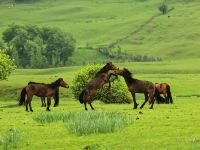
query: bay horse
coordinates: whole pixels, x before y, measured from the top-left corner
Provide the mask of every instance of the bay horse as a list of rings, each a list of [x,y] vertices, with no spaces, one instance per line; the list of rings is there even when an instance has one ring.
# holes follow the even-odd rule
[[[54,107],[57,107],[59,104],[59,88],[58,88],[55,94],[54,101]],[[42,107],[46,107],[45,97],[41,97]],[[31,84],[45,84],[43,83],[39,83],[30,81],[28,84],[28,85]]]
[[[121,70],[120,69],[113,71],[118,75],[119,75],[123,77],[127,85],[129,91],[132,95],[133,101],[134,104],[133,109],[137,109],[137,106],[140,104],[137,104],[135,94],[138,93],[144,93],[145,99],[144,103],[140,106],[140,109],[142,109],[148,100],[151,105],[150,109],[152,109],[154,104],[155,98],[154,100],[155,92],[155,87],[153,83],[149,81],[141,80],[136,79],[132,77],[132,73],[127,69],[125,68]]]
[[[163,94],[164,96],[164,101],[166,104],[170,104],[169,103],[173,104],[173,100],[170,88],[170,85],[166,83],[155,83],[155,86],[157,90],[159,93],[159,94]],[[159,99],[156,100],[159,102]]]
[[[101,70],[97,72],[93,79],[90,80],[88,84],[84,87],[83,91],[80,93],[79,98],[80,103],[83,104],[84,102],[85,110],[87,110],[86,104],[87,102],[89,103],[92,110],[94,110],[94,107],[92,106],[92,102],[95,96],[98,89],[102,87],[103,87],[104,84],[109,83],[109,89],[110,87],[110,80],[109,80],[112,75],[116,76],[115,74],[111,73],[109,73],[110,70],[114,70],[119,69],[113,64],[111,63],[113,62],[110,62],[106,64]]]
[[[31,104],[32,99],[34,95],[40,97],[47,97],[47,106],[46,110],[49,111],[51,110],[49,109],[51,104],[51,97],[54,97],[55,99],[56,91],[57,91],[59,87],[69,88],[69,85],[61,78],[60,78],[50,84],[30,84],[23,88],[21,92],[21,96],[19,100],[19,105],[21,105],[25,103],[26,107],[26,111],[28,111],[28,104],[29,106],[30,111],[33,111]],[[26,96],[27,94],[27,98],[25,101]]]

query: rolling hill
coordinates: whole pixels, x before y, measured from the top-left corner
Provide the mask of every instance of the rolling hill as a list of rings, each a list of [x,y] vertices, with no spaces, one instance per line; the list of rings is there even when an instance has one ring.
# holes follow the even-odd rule
[[[200,0],[167,0],[168,8],[175,8],[166,15],[159,15],[158,7],[162,1],[160,0],[104,0],[100,1],[94,0],[66,0],[41,0],[34,3],[21,3],[13,4],[9,1],[0,2],[0,34],[7,28],[9,24],[35,24],[41,26],[47,26],[58,27],[67,32],[71,32],[77,40],[77,48],[74,54],[70,59],[68,64],[76,64],[92,62],[101,62],[109,60],[110,58],[98,54],[94,48],[103,45],[109,45],[113,43],[121,47],[122,51],[132,55],[143,55],[160,57],[164,60],[191,59],[196,59],[200,57],[199,43],[200,37],[200,30],[199,26],[200,22],[199,14],[200,4]],[[92,47],[94,49],[89,49],[88,47]]]

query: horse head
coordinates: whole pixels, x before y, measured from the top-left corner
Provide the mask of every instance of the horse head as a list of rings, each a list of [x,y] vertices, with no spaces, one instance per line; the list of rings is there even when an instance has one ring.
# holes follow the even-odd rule
[[[69,88],[69,85],[62,79],[64,78],[60,78],[57,80],[56,81],[60,86],[65,88]]]

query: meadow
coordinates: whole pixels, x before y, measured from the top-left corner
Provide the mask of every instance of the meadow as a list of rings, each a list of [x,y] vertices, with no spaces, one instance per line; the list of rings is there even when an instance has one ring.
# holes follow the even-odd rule
[[[49,149],[63,149],[76,150],[80,149],[89,150],[130,150],[134,149],[149,150],[160,149],[179,150],[196,150],[200,149],[200,130],[199,126],[200,122],[200,95],[199,91],[200,87],[199,81],[200,77],[199,43],[200,37],[199,0],[167,0],[168,8],[175,8],[166,15],[160,15],[158,8],[162,0],[59,0],[41,0],[31,3],[18,3],[13,5],[11,0],[0,0],[0,38],[4,30],[11,24],[34,24],[39,26],[58,27],[64,31],[72,33],[76,40],[76,49],[74,53],[69,59],[65,67],[42,69],[16,69],[7,80],[0,81],[0,149],[18,149],[22,150]],[[97,100],[94,101],[95,112],[89,109],[86,113],[83,106],[73,96],[71,89],[66,89],[60,88],[60,105],[56,107],[51,106],[51,112],[46,112],[45,108],[41,107],[40,98],[34,97],[32,104],[34,112],[26,112],[24,106],[18,106],[18,98],[21,90],[30,81],[50,83],[61,77],[71,86],[74,76],[83,66],[80,65],[103,63],[111,61],[121,68],[125,67],[131,70],[134,78],[156,82],[166,82],[170,84],[173,98],[175,103],[171,105],[163,104],[155,104],[152,111],[147,104],[143,109],[132,110],[132,104],[105,104]],[[116,42],[116,47],[120,46],[122,51],[129,55],[144,55],[163,58],[163,61],[157,62],[129,62],[129,60],[119,61],[100,54],[95,49],[100,46],[107,46]],[[143,104],[144,96],[140,94],[136,94],[136,98],[139,104]]]
[[[174,101],[174,105],[160,104],[155,104],[154,110],[150,110],[147,104],[143,109],[132,110],[132,104],[105,104],[97,100],[93,104],[96,109],[93,113],[92,109],[85,113],[83,106],[73,96],[70,89],[61,89],[61,97],[59,107],[51,107],[51,112],[47,112],[41,106],[40,100],[36,97],[33,100],[33,112],[26,113],[24,106],[17,106],[17,100],[20,91],[30,80],[40,82],[50,82],[62,76],[70,85],[72,82],[74,73],[80,70],[81,66],[73,67],[54,68],[46,69],[18,69],[9,77],[8,81],[1,81],[0,89],[0,124],[1,128],[0,133],[1,137],[0,141],[5,141],[5,137],[8,137],[10,131],[16,131],[17,140],[13,140],[14,146],[18,149],[171,149],[199,149],[200,145],[199,114],[200,100],[198,79],[200,78],[198,69],[192,70],[185,64],[181,62],[176,64],[176,71],[173,63],[167,62],[155,62],[153,63],[132,63],[116,64],[122,67],[126,67],[131,69],[135,78],[147,80],[154,82],[168,82],[171,86]],[[119,128],[109,128],[109,130],[104,132],[96,132],[96,126],[91,123],[92,127],[87,130],[92,134],[79,134],[79,130],[83,131],[80,119],[85,117],[86,123],[88,118],[94,118],[91,114],[97,116],[100,114],[107,118],[109,113],[113,113],[118,119],[114,119],[110,124],[113,127],[111,124],[119,119],[121,115],[128,119],[123,120],[124,124],[119,123]],[[144,99],[143,95],[138,94],[137,98],[140,105]],[[100,119],[101,126],[110,126]],[[68,116],[68,121],[63,121],[64,116]],[[70,119],[69,112],[73,117],[78,119]],[[179,73],[179,68],[185,66],[185,70],[181,69]],[[5,148],[5,144],[0,146]],[[152,69],[148,69],[150,65]]]

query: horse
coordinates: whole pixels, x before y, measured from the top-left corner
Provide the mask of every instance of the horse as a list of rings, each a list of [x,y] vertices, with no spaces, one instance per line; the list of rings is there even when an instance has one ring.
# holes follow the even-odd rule
[[[154,102],[155,100],[154,95],[155,97],[155,87],[153,83],[149,81],[141,80],[136,79],[132,77],[132,73],[127,69],[125,68],[121,70],[120,69],[113,71],[118,75],[119,75],[123,77],[127,85],[129,91],[132,95],[133,101],[134,104],[133,109],[137,109],[137,108],[139,104],[137,104],[135,96],[136,93],[144,93],[145,99],[144,103],[140,106],[140,109],[142,109],[148,100],[151,105],[150,109],[153,109]]]
[[[26,107],[26,111],[30,111],[28,110],[28,106],[29,104],[29,108],[33,113],[33,110],[31,104],[32,99],[34,95],[40,97],[47,97],[47,106],[46,110],[49,111],[50,111],[51,99],[51,97],[54,97],[55,99],[56,92],[60,86],[64,88],[69,88],[69,85],[61,78],[60,78],[50,84],[30,84],[23,88],[21,92],[21,96],[19,100],[19,105],[23,105],[25,102]],[[25,100],[26,95],[27,95],[27,99]]]
[[[57,107],[59,104],[59,88],[58,88],[55,94],[54,105],[54,107]],[[45,97],[41,97],[42,107],[46,107]],[[31,84],[45,84],[43,83],[39,83],[30,81],[28,84],[28,85]]]
[[[109,80],[112,75],[116,76],[115,74],[111,73],[109,73],[110,70],[114,70],[119,69],[113,64],[111,63],[113,62],[109,62],[101,69],[95,74],[94,78],[89,81],[87,85],[86,85],[82,91],[79,96],[79,100],[82,105],[84,102],[85,110],[88,110],[86,106],[87,101],[89,103],[92,110],[94,110],[94,107],[92,106],[92,102],[95,96],[98,89],[102,87],[103,87],[104,84],[109,83],[109,89],[111,85],[110,84],[110,80]]]
[[[173,104],[173,100],[170,88],[170,85],[166,83],[155,83],[155,86],[159,93],[159,94],[163,94],[164,96],[164,103],[169,104],[169,103]],[[156,100],[159,102],[159,99]]]

